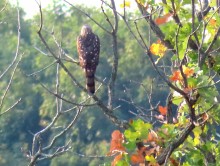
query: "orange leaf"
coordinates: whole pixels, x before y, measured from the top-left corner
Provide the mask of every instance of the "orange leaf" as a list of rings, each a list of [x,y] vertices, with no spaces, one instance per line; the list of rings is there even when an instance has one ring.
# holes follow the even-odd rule
[[[119,130],[115,130],[113,131],[111,137],[112,135],[112,140],[114,140],[123,139],[123,135]]]
[[[124,138],[123,134],[118,130],[114,130],[116,131],[113,131],[112,135],[112,139],[110,145],[110,152],[106,155],[112,155],[118,152],[125,152],[125,147],[123,146]]]
[[[180,71],[178,70],[176,71],[174,71],[172,76],[170,78],[171,81],[181,81],[183,79]],[[183,72],[186,77],[189,77],[193,75],[194,73],[194,69],[184,66],[183,67]]]
[[[122,154],[120,154],[116,156],[113,161],[111,165],[112,166],[116,166],[117,162],[121,160],[122,156]]]
[[[131,162],[134,164],[144,163],[145,159],[144,158],[141,154],[132,154],[131,157]]]
[[[148,135],[147,141],[149,142],[156,141],[158,137],[157,138],[157,134],[152,130],[151,130]]]
[[[194,74],[194,70],[188,67],[184,66],[183,67],[183,73],[187,76],[185,77],[189,77],[193,75]]]
[[[167,107],[159,106],[159,108],[158,108],[161,115],[166,115],[167,113]]]
[[[155,18],[155,22],[158,26],[159,25],[163,24],[169,21],[169,18],[174,14],[170,13],[168,13],[163,16],[156,19]]]
[[[209,25],[216,26],[217,24],[216,19],[210,19],[209,23],[211,24]]]
[[[137,154],[142,155],[146,152],[147,148],[147,147],[144,146],[142,147],[139,149],[138,148]]]
[[[180,71],[176,70],[178,71],[174,71],[172,76],[170,78],[171,81],[178,81],[182,80],[182,77]]]

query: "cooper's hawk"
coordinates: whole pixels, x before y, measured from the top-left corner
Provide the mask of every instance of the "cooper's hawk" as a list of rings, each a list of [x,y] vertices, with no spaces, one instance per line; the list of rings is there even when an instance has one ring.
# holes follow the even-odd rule
[[[86,85],[88,92],[93,93],[95,92],[95,82],[94,78],[95,76],[96,68],[99,62],[100,45],[100,41],[98,37],[98,36],[93,33],[91,27],[88,25],[83,25],[81,32],[77,39],[77,49],[79,56],[80,66],[84,69],[86,77]]]

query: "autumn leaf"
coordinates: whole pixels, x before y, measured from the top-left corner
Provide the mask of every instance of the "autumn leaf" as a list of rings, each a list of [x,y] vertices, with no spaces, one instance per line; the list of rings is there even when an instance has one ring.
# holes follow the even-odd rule
[[[175,82],[176,81],[181,81],[183,79],[180,71],[178,70],[176,70],[176,72],[175,70],[170,78],[170,80]],[[193,75],[194,73],[194,69],[184,66],[183,67],[183,73],[187,78]]]
[[[122,8],[126,7],[130,7],[131,3],[130,1],[126,0],[123,2],[125,3],[120,4],[121,9]]]
[[[124,135],[118,130],[114,130],[116,131],[113,131],[112,135],[112,139],[110,145],[110,152],[106,155],[112,155],[118,152],[125,152],[125,147],[123,145],[124,139]]]
[[[132,154],[131,156],[131,160],[132,164],[135,164],[144,163],[144,159],[143,155],[139,154]]]
[[[183,67],[183,73],[187,76],[185,77],[189,77],[193,75],[194,73],[194,69],[184,66]]]
[[[216,27],[217,25],[217,20],[213,18],[208,17],[204,17],[204,20],[207,21],[210,26]]]
[[[216,19],[210,19],[209,24],[212,26],[216,26],[217,24]]]
[[[167,107],[159,106],[158,109],[160,113],[160,114],[165,116],[167,113]]]
[[[156,141],[158,138],[157,134],[152,130],[151,130],[148,135],[147,141],[150,142]]]
[[[158,26],[159,25],[163,24],[169,21],[169,18],[174,14],[170,13],[168,13],[163,16],[156,19],[155,18],[155,22]]]
[[[153,43],[150,47],[150,52],[155,55],[159,56],[161,59],[163,57],[167,49],[168,48],[159,41],[158,43]]]
[[[170,80],[176,82],[174,81],[178,81],[182,80],[182,78],[181,74],[179,70],[175,71],[174,70],[172,77],[171,75]]]
[[[120,161],[122,158],[122,154],[120,154],[116,156],[113,161],[111,165],[112,166],[116,166],[118,161]]]
[[[155,154],[156,148],[156,147],[151,148],[143,147],[139,149],[138,149],[136,154],[132,154],[131,157],[131,162],[134,164],[139,164],[144,163],[145,159],[145,157],[143,157],[147,155],[149,156],[153,154]]]
[[[112,136],[112,140],[124,139],[123,138],[123,134],[118,130],[114,130],[111,136]]]

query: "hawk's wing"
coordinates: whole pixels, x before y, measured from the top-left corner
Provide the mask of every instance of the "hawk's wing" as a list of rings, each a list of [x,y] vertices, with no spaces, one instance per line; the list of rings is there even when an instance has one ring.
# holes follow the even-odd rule
[[[100,41],[98,37],[98,36],[92,33],[93,34],[89,34],[85,37],[84,37],[80,35],[77,39],[77,48],[79,56],[80,64],[81,67],[86,68],[96,68],[99,62],[100,45]]]

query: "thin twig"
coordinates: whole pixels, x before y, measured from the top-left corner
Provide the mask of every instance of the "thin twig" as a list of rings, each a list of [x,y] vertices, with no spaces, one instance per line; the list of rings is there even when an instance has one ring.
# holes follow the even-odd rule
[[[18,14],[17,19],[17,24],[18,22],[17,29],[17,34],[18,32],[17,37],[17,41],[16,52],[14,58],[12,62],[4,71],[0,76],[0,80],[8,71],[15,63],[17,59],[19,54],[20,40],[21,33],[20,32],[20,27],[21,29],[20,22],[20,12],[18,8],[17,9],[17,16]]]
[[[112,33],[105,28],[99,23],[94,19],[87,13],[75,6],[68,1],[66,0],[62,0],[74,8],[82,13],[91,20],[103,30],[107,33],[110,34]]]
[[[29,77],[30,76],[36,75],[41,72],[49,68],[55,64],[57,63],[56,59],[55,61],[51,63],[43,68],[37,71],[30,74],[27,74],[25,75]]]
[[[5,112],[0,113],[0,117],[4,114],[11,110],[12,109],[18,104],[21,102],[21,98],[19,98],[15,103],[4,111]]]
[[[22,56],[21,56],[19,61],[15,64],[14,70],[13,70],[10,78],[6,88],[0,102],[0,110],[2,108],[5,98],[11,86],[12,82],[13,79],[16,71],[19,63],[20,63]]]
[[[65,129],[60,132],[60,133],[55,136],[54,136],[49,145],[43,148],[44,151],[49,149],[53,146],[57,139],[68,131],[76,122],[79,116],[82,111],[83,107],[79,107],[79,109],[77,110],[75,115],[73,119]]]
[[[105,15],[106,19],[106,20],[109,24],[112,30],[114,28],[109,18],[109,17],[105,11],[103,6],[103,2],[102,1],[101,7],[102,13]]]
[[[3,8],[0,10],[0,13],[5,10],[7,5],[8,5],[8,1],[6,0],[5,1]]]

